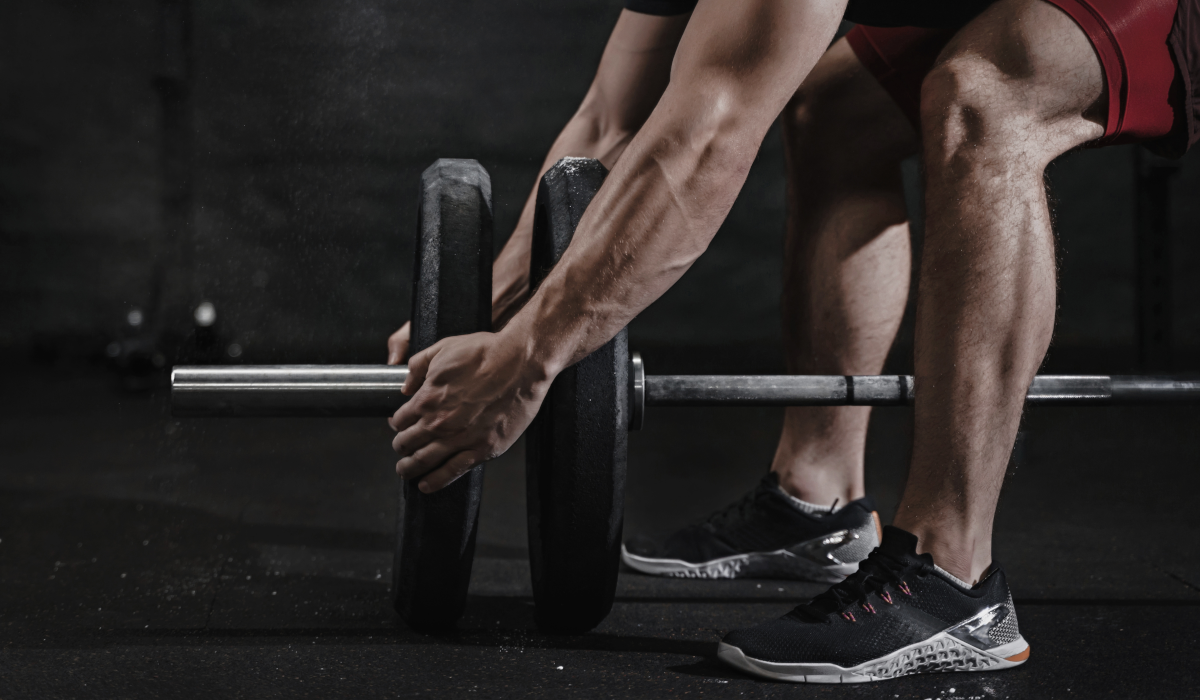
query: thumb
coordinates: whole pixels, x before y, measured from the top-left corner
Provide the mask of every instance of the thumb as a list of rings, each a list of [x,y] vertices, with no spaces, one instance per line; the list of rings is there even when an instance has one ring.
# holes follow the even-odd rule
[[[409,361],[407,378],[401,390],[406,396],[412,396],[422,386],[427,374],[431,360],[437,353],[440,348],[440,342],[414,355]]]

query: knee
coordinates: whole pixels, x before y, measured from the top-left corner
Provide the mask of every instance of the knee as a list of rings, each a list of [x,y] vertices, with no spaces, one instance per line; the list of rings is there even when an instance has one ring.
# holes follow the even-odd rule
[[[951,56],[939,62],[925,78],[921,92],[921,124],[927,167],[959,165],[979,165],[1001,159],[1041,160],[1044,155],[1044,131],[1047,126],[1027,104],[1017,83],[1009,79],[990,61],[977,55]]]
[[[878,118],[879,106],[863,99],[860,82],[843,70],[815,70],[794,94],[781,114],[781,122],[787,159],[803,173],[820,173],[820,181],[832,184],[848,180],[858,182],[871,179],[880,171],[890,172],[897,162],[911,152],[915,146],[915,139],[910,130],[906,135],[891,122],[883,122]],[[911,129],[906,122],[900,126],[905,130]]]
[[[1056,157],[1103,134],[1103,127],[1083,117],[1080,111],[1090,103],[1088,97],[1080,98],[1058,80],[1061,76],[1050,67],[999,52],[990,57],[985,51],[944,55],[926,77],[921,89],[921,126],[926,168],[931,169],[998,169],[1006,175],[1017,169],[1043,169]]]
[[[833,144],[846,142],[839,114],[846,116],[839,99],[838,91],[823,80],[808,80],[795,92],[781,115],[781,124],[786,145],[789,152],[811,162],[812,158],[827,159],[833,156]]]

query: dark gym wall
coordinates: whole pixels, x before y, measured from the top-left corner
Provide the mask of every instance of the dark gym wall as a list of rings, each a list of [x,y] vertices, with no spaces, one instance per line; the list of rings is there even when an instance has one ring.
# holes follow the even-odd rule
[[[149,273],[148,247],[160,232],[157,211],[157,101],[150,82],[155,39],[153,1],[0,3],[0,290],[0,347],[26,347],[36,332],[60,336],[95,331],[117,322],[127,304],[143,301]]]
[[[498,245],[511,229],[545,151],[584,93],[621,3],[607,0],[568,3],[338,0],[259,1],[207,0],[193,4],[193,289],[182,302],[213,301],[224,338],[245,348],[240,361],[380,362],[384,338],[407,316],[417,181],[420,171],[437,157],[475,157],[491,171],[494,185]],[[21,354],[38,344],[77,357],[97,350],[130,309],[147,304],[153,263],[173,251],[162,222],[161,105],[152,81],[160,67],[159,0],[113,0],[103,3],[42,0],[0,7],[0,348]],[[634,323],[631,342],[665,363],[671,356],[743,358],[743,369],[777,361],[779,262],[784,205],[779,134],[772,132],[732,214],[710,249],[681,283]],[[1051,363],[1117,371],[1131,364],[1134,329],[1133,149],[1127,147],[1069,155],[1051,169],[1060,233],[1061,312]],[[1200,262],[1199,156],[1191,155],[1174,184],[1175,345],[1177,370],[1200,368],[1200,284],[1191,273]]]

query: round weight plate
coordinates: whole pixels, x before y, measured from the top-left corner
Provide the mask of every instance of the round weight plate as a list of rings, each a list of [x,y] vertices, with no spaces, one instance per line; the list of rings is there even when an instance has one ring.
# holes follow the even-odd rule
[[[492,205],[490,179],[485,169],[475,160],[439,159],[422,174],[415,262],[411,338],[411,353],[419,352],[444,337],[491,330]],[[464,611],[474,552],[482,478],[481,464],[441,491],[425,495],[418,490],[415,481],[402,481],[393,578],[394,608],[414,630],[432,632],[452,628]]]
[[[629,415],[629,357],[627,333],[624,329],[614,339],[556,377],[542,407],[526,434],[528,527],[536,622],[542,630],[554,632],[583,632],[596,626],[610,612],[616,588],[622,525]],[[539,186],[531,259],[531,278],[535,285],[542,280],[567,247],[585,209],[608,173],[599,161],[577,158],[563,159],[545,174]]]

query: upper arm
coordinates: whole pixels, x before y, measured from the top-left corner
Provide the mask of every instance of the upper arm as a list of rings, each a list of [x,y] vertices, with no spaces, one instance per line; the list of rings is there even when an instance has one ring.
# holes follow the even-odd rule
[[[623,10],[605,47],[596,76],[580,109],[593,119],[602,131],[631,134],[638,130],[655,107],[669,82],[672,60],[690,15],[658,16]]]
[[[766,129],[773,121],[833,39],[845,10],[846,0],[700,0],[677,49],[670,80],[670,102],[687,105],[692,110],[699,104],[707,104],[742,121],[749,119]]]

